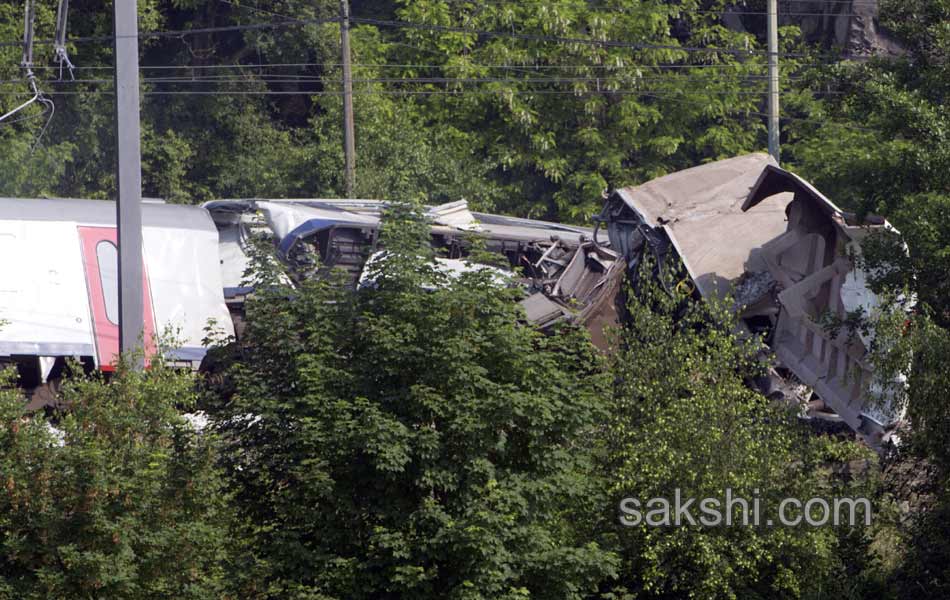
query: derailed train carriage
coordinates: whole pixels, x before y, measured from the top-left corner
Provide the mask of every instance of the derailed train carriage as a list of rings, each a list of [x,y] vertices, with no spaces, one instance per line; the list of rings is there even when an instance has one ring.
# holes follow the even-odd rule
[[[859,259],[862,241],[875,231],[897,232],[885,219],[871,215],[862,220],[840,209],[805,180],[777,166],[767,154],[752,154],[684,170],[635,187],[617,190],[608,196],[601,219],[605,223],[612,244],[626,260],[633,275],[646,252],[662,259],[674,253],[680,258],[701,297],[733,295],[740,324],[746,330],[762,334],[776,360],[760,390],[767,395],[801,405],[806,417],[820,421],[819,425],[834,430],[834,423],[849,427],[875,448],[887,440],[903,416],[885,390],[893,390],[893,382],[879,381],[868,359],[874,332],[848,331],[845,324],[851,314],[874,318],[882,302],[871,290]]]
[[[344,268],[355,285],[368,259],[378,251],[378,231],[384,202],[365,200],[238,200],[211,202],[202,207],[143,202],[144,315],[147,356],[160,352],[172,364],[198,369],[207,351],[202,343],[210,320],[224,335],[240,335],[244,300],[252,290],[244,283],[253,236],[273,239],[277,255],[298,276],[319,276],[331,267]],[[31,391],[37,406],[52,399],[47,384],[59,378],[68,358],[76,358],[88,368],[111,372],[118,353],[118,293],[115,203],[93,200],[0,198],[0,363],[16,365],[21,387]],[[529,320],[543,327],[572,318],[602,333],[604,324],[616,321],[612,294],[601,293],[608,286],[617,286],[623,269],[614,253],[593,241],[591,229],[538,221],[470,212],[464,201],[430,208],[433,245],[442,250],[440,261],[446,268],[463,271],[473,236],[483,238],[485,248],[507,257],[511,267],[520,267],[517,281],[526,289],[524,304]]]
[[[882,218],[858,224],[856,217],[840,210],[805,181],[775,165],[766,154],[753,154],[689,169],[607,195],[595,229],[470,211],[464,200],[428,208],[432,245],[439,250],[441,267],[453,272],[470,268],[464,260],[477,237],[486,249],[506,257],[512,282],[524,290],[525,319],[543,329],[568,319],[588,326],[597,347],[608,350],[604,327],[621,321],[623,277],[634,282],[645,252],[662,259],[678,256],[700,298],[734,293],[741,324],[747,330],[762,333],[778,359],[762,391],[771,396],[786,396],[808,408],[808,417],[846,425],[877,446],[901,418],[892,408],[871,400],[869,390],[878,384],[866,359],[871,340],[868,336],[841,335],[818,324],[823,314],[843,316],[861,309],[872,315],[878,304],[853,260],[869,230],[890,227]],[[198,207],[145,203],[143,214],[147,336],[172,330],[178,341],[166,349],[152,343],[146,348],[184,366],[198,368],[205,352],[201,342],[209,319],[226,332],[240,335],[244,300],[251,291],[244,278],[255,236],[271,239],[278,255],[298,277],[319,277],[334,266],[345,270],[356,287],[367,262],[379,251],[378,231],[385,202],[368,200],[307,199],[295,200],[242,199],[210,202]],[[117,303],[114,204],[106,201],[0,199],[0,321],[0,361],[17,364],[24,387],[44,391],[44,383],[58,376],[66,357],[77,357],[89,367],[109,370],[117,351]]]
[[[526,297],[522,302],[528,321],[540,327],[549,327],[562,320],[572,320],[588,327],[598,347],[607,348],[604,326],[618,321],[615,301],[623,273],[623,264],[606,239],[598,241],[593,230],[574,226],[470,211],[465,200],[428,208],[426,214],[431,224],[431,244],[438,250],[440,267],[451,272],[468,268],[465,262],[474,240],[480,239],[485,250],[504,256],[510,269],[510,280],[524,289]],[[367,262],[379,252],[378,233],[385,202],[373,200],[312,200],[242,200],[209,202],[204,205],[219,228],[226,300],[233,314],[239,318],[244,297],[250,290],[242,284],[255,234],[271,236],[279,257],[298,275],[317,276],[331,268],[343,268],[356,286]]]

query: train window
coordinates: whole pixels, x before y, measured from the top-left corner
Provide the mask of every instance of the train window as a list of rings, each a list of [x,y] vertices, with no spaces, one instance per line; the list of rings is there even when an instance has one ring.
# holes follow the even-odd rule
[[[106,316],[110,323],[118,326],[118,258],[116,245],[109,241],[101,241],[96,245],[96,250]]]

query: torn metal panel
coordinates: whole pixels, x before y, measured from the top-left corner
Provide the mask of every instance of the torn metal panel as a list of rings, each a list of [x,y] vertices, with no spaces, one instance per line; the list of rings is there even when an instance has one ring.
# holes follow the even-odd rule
[[[474,237],[479,238],[486,250],[504,256],[509,263],[511,280],[526,291],[525,306],[529,321],[544,329],[567,319],[590,326],[594,339],[602,339],[603,324],[617,322],[614,302],[623,272],[619,256],[604,245],[610,242],[593,243],[594,232],[586,228],[505,216],[470,212],[466,201],[462,200],[428,208],[426,214],[431,222],[431,243],[440,254],[439,268],[450,274],[470,270],[466,260]],[[221,258],[233,263],[223,267],[228,276],[230,297],[236,303],[246,291],[234,278],[237,271],[246,269],[250,238],[262,232],[273,240],[280,259],[288,265],[298,278],[323,277],[334,266],[348,270],[354,286],[367,283],[366,269],[372,256],[379,256],[378,228],[386,203],[381,201],[316,199],[312,200],[266,200],[218,201],[206,204],[221,232]]]
[[[559,304],[550,299],[543,293],[539,292],[535,292],[520,302],[525,311],[528,321],[536,324],[542,327],[546,327],[567,317],[569,313]]]
[[[363,238],[369,236],[369,241],[379,225],[379,218],[339,210],[319,208],[298,204],[258,201],[255,206],[263,215],[278,241],[277,250],[279,258],[285,259],[294,255],[295,246],[302,242],[311,241],[325,233],[326,240],[316,240],[316,246],[325,245],[321,253],[325,261],[331,260],[329,245],[333,236],[331,232],[336,229],[347,230],[350,243],[356,243]]]
[[[468,230],[479,230],[480,226],[477,220],[468,207],[467,201],[463,200],[459,200],[430,208],[427,212],[427,216],[436,224],[443,225]]]
[[[586,242],[577,248],[565,252],[560,259],[553,259],[550,250],[557,246],[551,246],[538,262],[538,265],[554,265],[553,270],[544,270],[541,279],[533,281],[534,286],[543,281],[543,303],[536,293],[523,301],[529,320],[545,328],[566,319],[585,326],[590,332],[595,345],[602,350],[609,350],[610,345],[605,330],[620,323],[618,304],[621,300],[620,288],[625,274],[625,264],[618,254],[609,249],[592,242]]]
[[[873,446],[882,439],[887,429],[902,417],[886,399],[873,398],[882,387],[867,359],[873,332],[847,332],[843,326],[830,329],[821,322],[843,322],[856,311],[872,318],[881,303],[868,287],[866,274],[852,263],[852,257],[860,252],[861,241],[874,229],[894,229],[882,218],[874,216],[859,224],[855,215],[843,212],[811,185],[796,175],[771,164],[763,170],[742,208],[749,211],[780,194],[792,193],[794,199],[788,206],[787,231],[760,249],[757,254],[779,286],[776,296],[780,308],[770,345],[782,362],[804,382],[813,387],[823,402],[851,427],[865,436]]]
[[[781,370],[788,369],[797,381],[816,393],[825,408],[834,411],[835,417],[876,445],[888,428],[901,418],[885,401],[883,406],[869,399],[886,386],[876,380],[867,358],[873,332],[830,331],[818,323],[830,315],[841,320],[858,311],[873,317],[880,301],[867,286],[867,277],[851,260],[861,252],[861,242],[874,228],[894,229],[881,217],[871,216],[861,223],[854,214],[843,212],[809,183],[778,166],[765,154],[752,154],[681,171],[635,187],[621,189],[609,194],[599,221],[606,226],[611,245],[626,260],[633,285],[637,284],[640,262],[650,253],[661,266],[675,250],[703,298],[732,292],[743,327],[763,335],[780,361]],[[764,393],[783,387],[773,381]]]

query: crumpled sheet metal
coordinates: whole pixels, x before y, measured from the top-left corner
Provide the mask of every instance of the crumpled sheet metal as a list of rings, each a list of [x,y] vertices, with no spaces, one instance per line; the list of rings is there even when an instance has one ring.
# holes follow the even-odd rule
[[[841,324],[858,311],[868,318],[874,318],[881,302],[867,285],[867,274],[854,264],[852,256],[860,254],[862,241],[875,229],[897,232],[885,219],[872,215],[860,224],[856,216],[843,211],[801,177],[770,164],[761,174],[743,206],[743,210],[753,210],[780,194],[793,194],[786,231],[757,251],[757,258],[764,263],[781,288],[777,295],[780,310],[770,345],[783,363],[805,383],[813,387],[825,404],[873,445],[879,444],[889,429],[904,417],[893,402],[891,389],[903,381],[881,382],[868,359],[874,332],[850,331],[844,326],[830,326],[825,323],[837,321]]]
[[[724,295],[730,291],[731,283],[746,271],[746,263],[751,251],[785,232],[785,208],[791,200],[790,194],[748,212],[743,212],[743,205],[764,168],[775,163],[767,154],[751,154],[679,171],[637,186],[617,190],[607,202],[624,203],[629,210],[626,215],[618,215],[608,227],[612,247],[621,248],[631,243],[620,238],[631,236],[636,228],[632,223],[621,223],[620,220],[638,222],[650,230],[664,230],[703,297]],[[619,213],[620,206],[614,206],[612,210]]]
[[[825,314],[842,318],[860,308],[872,317],[880,302],[868,287],[866,274],[857,269],[851,258],[860,253],[862,240],[876,227],[896,231],[882,217],[870,216],[863,222],[838,207],[803,178],[781,168],[766,154],[753,154],[707,164],[668,175],[641,185],[618,190],[609,195],[599,221],[605,225],[613,248],[626,260],[634,286],[640,261],[649,253],[664,264],[675,250],[703,298],[732,294],[743,326],[763,334],[782,365],[816,393],[849,426],[875,446],[902,417],[885,397],[874,397],[888,385],[877,380],[867,358],[872,336],[864,332],[830,331],[820,323]]]

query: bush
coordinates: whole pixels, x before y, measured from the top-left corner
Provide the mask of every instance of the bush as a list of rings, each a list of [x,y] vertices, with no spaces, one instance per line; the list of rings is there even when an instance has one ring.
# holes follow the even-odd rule
[[[212,439],[197,432],[175,409],[194,405],[194,377],[155,364],[146,372],[135,372],[124,362],[109,382],[97,376],[72,376],[65,381],[61,400],[69,408],[49,419],[40,414],[26,414],[22,397],[8,386],[0,394],[0,540],[0,598],[221,598],[228,545],[228,508],[214,463]]]

